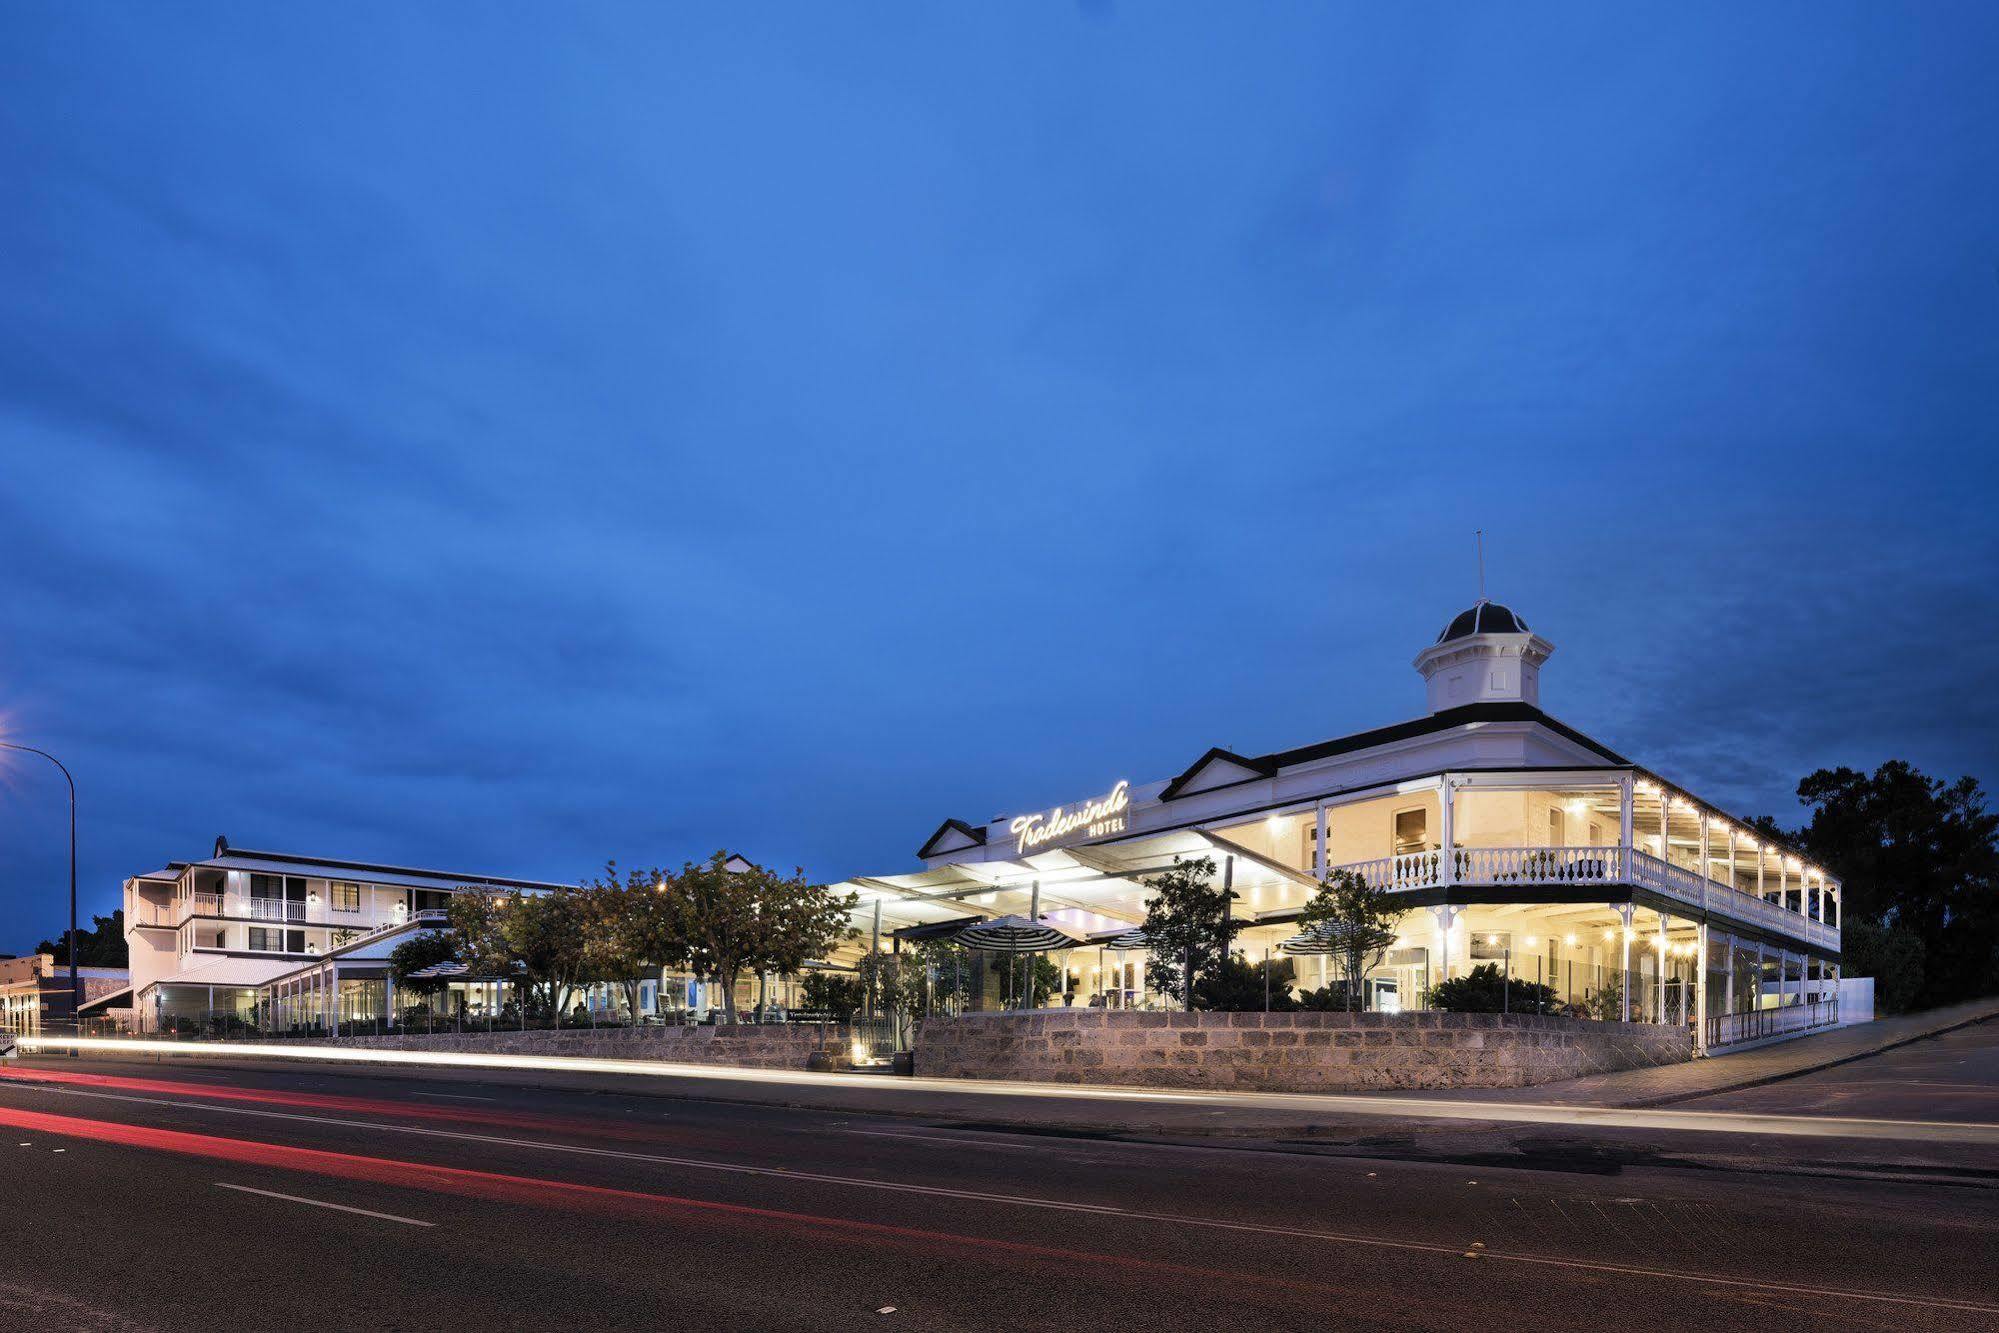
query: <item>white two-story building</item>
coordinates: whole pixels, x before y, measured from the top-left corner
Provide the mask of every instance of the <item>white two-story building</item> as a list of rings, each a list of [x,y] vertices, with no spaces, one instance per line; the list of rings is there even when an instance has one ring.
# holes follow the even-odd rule
[[[249,1027],[270,1027],[272,1008],[316,1015],[318,1021],[365,1008],[380,1014],[387,944],[421,922],[435,919],[453,892],[468,888],[547,892],[561,886],[543,882],[236,849],[218,837],[211,857],[131,877],[124,883],[124,921],[129,948],[133,1023],[138,1030],[209,1029],[233,1016]]]
[[[1752,831],[1742,820],[1542,711],[1539,676],[1554,647],[1505,606],[1484,601],[1455,617],[1414,660],[1428,691],[1426,713],[1404,723],[1270,753],[1247,755],[1212,747],[1167,781],[1133,782],[1110,770],[1102,792],[1079,802],[981,823],[947,819],[919,849],[922,870],[850,879],[872,940],[948,938],[983,919],[1038,909],[1076,942],[1061,952],[1063,1003],[1122,1007],[1160,1003],[1146,984],[1142,924],[1150,875],[1192,858],[1210,859],[1240,921],[1237,945],[1250,959],[1281,958],[1298,943],[1298,911],[1329,870],[1348,869],[1391,891],[1406,908],[1395,945],[1364,983],[1374,1008],[1420,1008],[1435,984],[1491,962],[1514,978],[1552,987],[1569,1011],[1604,1018],[1688,1024],[1704,1048],[1835,1022],[1840,945],[1838,882],[1796,852]],[[1301,989],[1331,980],[1323,955],[1295,961]]]

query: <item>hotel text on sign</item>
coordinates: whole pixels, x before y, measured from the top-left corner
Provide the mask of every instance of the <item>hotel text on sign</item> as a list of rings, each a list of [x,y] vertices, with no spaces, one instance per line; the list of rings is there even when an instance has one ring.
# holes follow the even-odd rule
[[[1042,849],[1073,836],[1096,838],[1125,832],[1130,782],[1121,780],[1104,798],[1071,807],[1059,806],[1050,811],[1016,817],[1011,821],[1010,829],[1015,839],[1017,853],[1024,854]]]

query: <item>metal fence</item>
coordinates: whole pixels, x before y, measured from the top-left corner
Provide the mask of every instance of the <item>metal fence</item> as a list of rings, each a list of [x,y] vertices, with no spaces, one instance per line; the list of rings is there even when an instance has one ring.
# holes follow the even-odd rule
[[[1836,997],[1826,1000],[1712,1016],[1707,1021],[1707,1046],[1713,1048],[1835,1025],[1839,1022],[1839,1002]]]

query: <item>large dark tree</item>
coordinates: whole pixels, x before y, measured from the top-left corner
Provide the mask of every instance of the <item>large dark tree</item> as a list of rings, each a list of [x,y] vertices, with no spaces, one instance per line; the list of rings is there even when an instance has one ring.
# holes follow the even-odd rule
[[[1979,784],[1968,776],[1951,783],[1928,777],[1904,761],[1890,761],[1869,774],[1843,767],[1815,772],[1799,783],[1798,797],[1812,812],[1807,827],[1790,836],[1843,883],[1844,924],[1871,923],[1883,932],[1857,931],[1849,973],[1864,975],[1859,966],[1894,964],[1893,992],[1910,992],[1913,1007],[1943,1004],[1999,991],[1999,816],[1988,810]],[[1920,969],[1919,983],[1910,978],[1910,968]]]
[[[121,968],[129,967],[128,947],[125,939],[122,909],[116,909],[111,916],[93,916],[94,929],[76,928],[78,966]],[[36,952],[54,955],[58,965],[66,965],[68,957],[68,930],[54,940],[44,940],[37,947]]]

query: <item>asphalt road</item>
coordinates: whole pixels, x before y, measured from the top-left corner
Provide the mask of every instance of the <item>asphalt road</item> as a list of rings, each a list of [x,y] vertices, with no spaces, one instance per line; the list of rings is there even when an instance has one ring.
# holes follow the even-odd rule
[[[45,1325],[115,1329],[474,1329],[697,1326],[720,1330],[888,1326],[947,1328],[1574,1328],[1987,1328],[1999,1327],[1999,1162],[1978,1150],[1803,1137],[1384,1121],[1305,1141],[1160,1141],[1012,1132],[916,1119],[527,1085],[506,1079],[286,1064],[223,1065],[35,1057],[9,1067],[0,1083],[0,1328]],[[1754,1112],[1999,1121],[1999,1025],[1989,1024],[1790,1082],[1688,1104]]]

